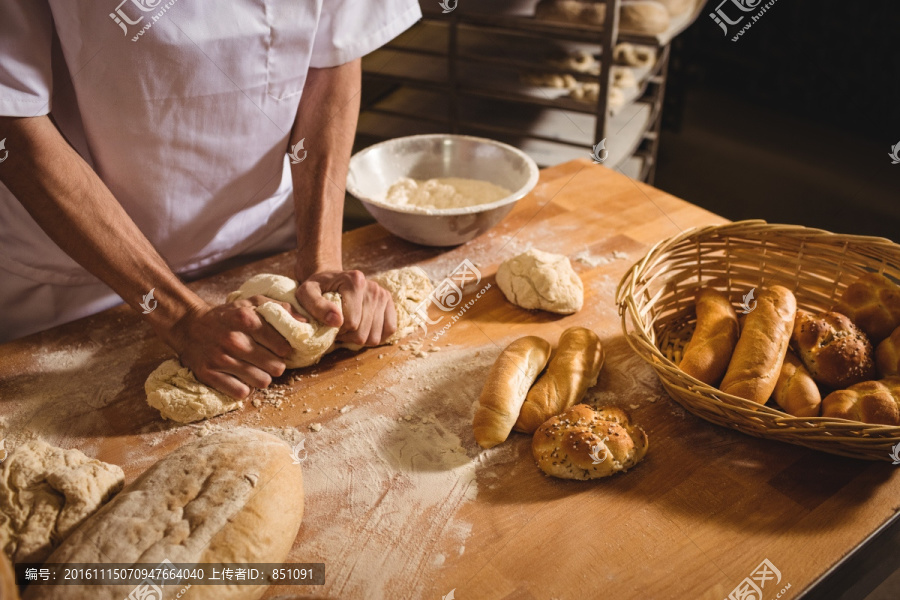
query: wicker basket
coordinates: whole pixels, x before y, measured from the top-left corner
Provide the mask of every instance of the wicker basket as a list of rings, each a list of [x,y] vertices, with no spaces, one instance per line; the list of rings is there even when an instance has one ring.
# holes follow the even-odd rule
[[[900,441],[900,427],[867,424],[835,418],[797,418],[771,407],[726,394],[687,375],[677,367],[681,350],[692,333],[694,322],[694,293],[701,287],[713,287],[727,294],[737,307],[749,290],[779,283],[795,293],[799,307],[815,311],[830,309],[848,285],[862,274],[874,271],[900,281],[900,246],[886,239],[838,234],[797,226],[769,224],[755,220],[689,230],[657,244],[625,274],[618,287],[616,296],[624,334],[635,351],[655,369],[664,387],[676,402],[702,419],[755,436],[791,443],[839,455],[874,460],[891,460],[892,447]]]

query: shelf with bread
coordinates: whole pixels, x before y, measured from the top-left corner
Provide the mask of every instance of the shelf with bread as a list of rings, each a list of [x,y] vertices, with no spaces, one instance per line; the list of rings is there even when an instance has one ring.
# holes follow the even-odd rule
[[[428,3],[421,3],[426,18],[389,45],[363,59],[364,77],[382,93],[363,105],[361,134],[375,140],[420,131],[490,135],[520,147],[543,167],[588,155],[600,141],[611,154],[604,164],[650,183],[654,176],[661,113],[669,55],[668,42],[697,16],[693,1],[670,3],[647,0],[615,0],[609,4],[629,16],[634,4],[652,5],[651,11],[675,10],[678,14],[670,20],[667,15],[665,34],[622,36],[626,29],[567,23],[535,17],[537,1],[521,2],[515,0],[459,6],[445,15]],[[396,120],[380,120],[385,117],[418,121],[391,132],[384,126]],[[429,102],[423,92],[433,93]]]
[[[798,226],[768,224],[762,221],[746,221],[689,231],[659,243],[624,275],[616,294],[623,328],[632,347],[655,369],[665,389],[676,401],[701,418],[760,437],[801,445],[835,454],[873,460],[893,460],[900,431],[900,246],[886,239],[836,234]]]

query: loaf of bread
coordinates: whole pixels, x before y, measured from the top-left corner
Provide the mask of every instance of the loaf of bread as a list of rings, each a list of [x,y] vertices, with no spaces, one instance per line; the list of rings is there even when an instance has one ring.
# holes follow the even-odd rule
[[[872,344],[876,345],[889,336],[900,324],[900,287],[884,276],[876,273],[870,273],[860,277],[847,288],[842,295],[841,301],[832,309],[847,316],[861,329],[865,332]]]
[[[536,336],[526,336],[513,342],[504,349],[491,368],[479,399],[473,421],[474,435],[477,442],[482,448],[491,448],[505,441],[508,437],[518,417],[523,403],[529,390],[547,363],[551,352],[551,345],[545,340]]]
[[[302,469],[292,459],[290,446],[275,436],[253,429],[235,429],[211,434],[194,443],[184,445],[155,464],[68,537],[48,559],[54,563],[104,563],[139,564],[151,569],[167,559],[173,563],[282,563],[287,556],[299,529],[303,511]],[[24,595],[28,599],[81,600],[120,600],[127,597],[135,585],[33,586]],[[194,599],[257,599],[265,592],[267,585],[211,585],[192,587],[187,597]],[[164,585],[162,597],[173,598],[182,586]]]
[[[695,297],[697,323],[691,339],[685,348],[679,368],[689,375],[711,386],[718,385],[725,373],[739,337],[739,328],[737,314],[730,302],[723,294],[712,288],[707,288],[698,292]]]
[[[822,406],[822,416],[846,419],[873,424],[879,424],[895,426],[900,425],[900,377],[887,377],[881,380],[861,382],[843,390],[834,391],[823,399]]]
[[[900,375],[900,326],[893,331],[891,335],[880,343],[876,350],[876,359],[877,371],[881,377]]]
[[[723,392],[763,404],[772,396],[788,348],[796,313],[796,300],[792,292],[784,287],[775,285],[762,291],[759,295],[756,308],[747,315],[737,344],[720,387]]]
[[[560,337],[557,348],[552,355],[546,370],[540,377],[528,393],[517,420],[513,429],[525,433],[532,433],[549,418],[559,414],[581,400],[588,389],[596,384],[604,359],[604,353],[599,339],[593,331],[582,327],[572,327],[565,330]]]
[[[597,26],[605,24],[606,4],[585,0],[542,0],[536,7],[535,17],[539,19]],[[669,13],[665,6],[652,0],[623,0],[620,6],[619,28],[624,31],[654,35],[665,31],[669,26]]]
[[[800,417],[815,417],[819,416],[822,400],[820,392],[814,380],[799,358],[793,352],[788,351],[774,389],[773,397],[776,402],[784,411],[793,416]]]
[[[845,315],[835,312],[827,312],[815,314],[799,310],[794,326],[791,341],[792,346],[815,381],[832,389],[842,389],[859,382],[876,378],[876,374],[872,346],[865,334],[860,330]]]
[[[648,439],[644,431],[631,423],[626,413],[618,408],[602,408],[596,411],[584,404],[577,404],[563,413],[548,420],[540,426],[533,437],[532,446],[533,455],[539,468],[547,475],[565,479],[587,480],[605,477],[632,467],[644,457],[648,448]]]
[[[669,15],[673,17],[681,15],[692,9],[694,4],[694,0],[652,0],[662,5],[666,8]]]
[[[4,553],[0,551],[0,600],[19,600],[18,592],[12,566]]]

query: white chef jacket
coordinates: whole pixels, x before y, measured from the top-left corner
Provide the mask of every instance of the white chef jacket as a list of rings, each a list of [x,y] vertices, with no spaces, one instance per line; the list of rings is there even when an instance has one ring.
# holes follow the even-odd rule
[[[385,44],[422,17],[415,0],[21,0],[2,0],[0,7],[0,116],[36,116],[51,113],[63,135],[96,171],[132,219],[177,273],[194,272],[286,236],[293,214],[290,172],[285,153],[309,67],[330,67],[349,62]],[[122,301],[51,241],[6,188],[0,183],[0,341],[88,314]],[[316,152],[314,131],[305,142],[307,152]],[[33,303],[24,287],[34,288]]]

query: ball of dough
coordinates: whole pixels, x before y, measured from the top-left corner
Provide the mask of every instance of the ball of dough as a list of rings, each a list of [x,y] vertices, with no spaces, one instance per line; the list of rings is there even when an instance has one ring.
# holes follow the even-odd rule
[[[396,311],[397,319],[397,331],[385,342],[392,344],[414,332],[418,325],[415,316],[417,307],[428,298],[434,289],[429,277],[421,268],[415,266],[387,271],[376,275],[370,278],[383,287],[391,294]]]
[[[644,457],[648,448],[648,439],[642,428],[632,425],[625,411],[612,407],[595,410],[585,404],[578,404],[563,413],[548,420],[535,431],[532,444],[533,455],[540,469],[548,475],[565,479],[587,480],[605,477],[632,467]]]
[[[287,302],[308,321],[299,321],[293,317],[289,311],[276,302],[264,303],[255,310],[290,343],[294,351],[285,361],[287,368],[291,369],[307,367],[316,363],[333,347],[339,328],[326,325],[313,318],[299,303],[296,298],[297,283],[292,278],[271,274],[259,274],[246,281],[238,290],[228,295],[227,302],[259,295],[268,297],[279,302]],[[325,292],[323,297],[335,304],[339,311],[341,307],[341,297],[333,292]]]
[[[175,358],[164,362],[151,373],[145,383],[148,404],[159,411],[163,417],[180,423],[188,423],[214,417],[241,407],[242,402],[205,385],[198,381],[192,372]]]
[[[68,450],[52,446],[40,440],[34,440],[17,447],[4,462],[0,471],[0,549],[15,562],[44,562],[53,550],[78,526],[124,487],[124,474],[120,467],[89,458],[76,448]]]
[[[524,253],[505,261],[499,266],[496,277],[498,286],[510,302],[526,309],[540,309],[561,314],[573,314],[582,308],[584,297],[583,283],[574,271],[568,257],[532,249]]]

